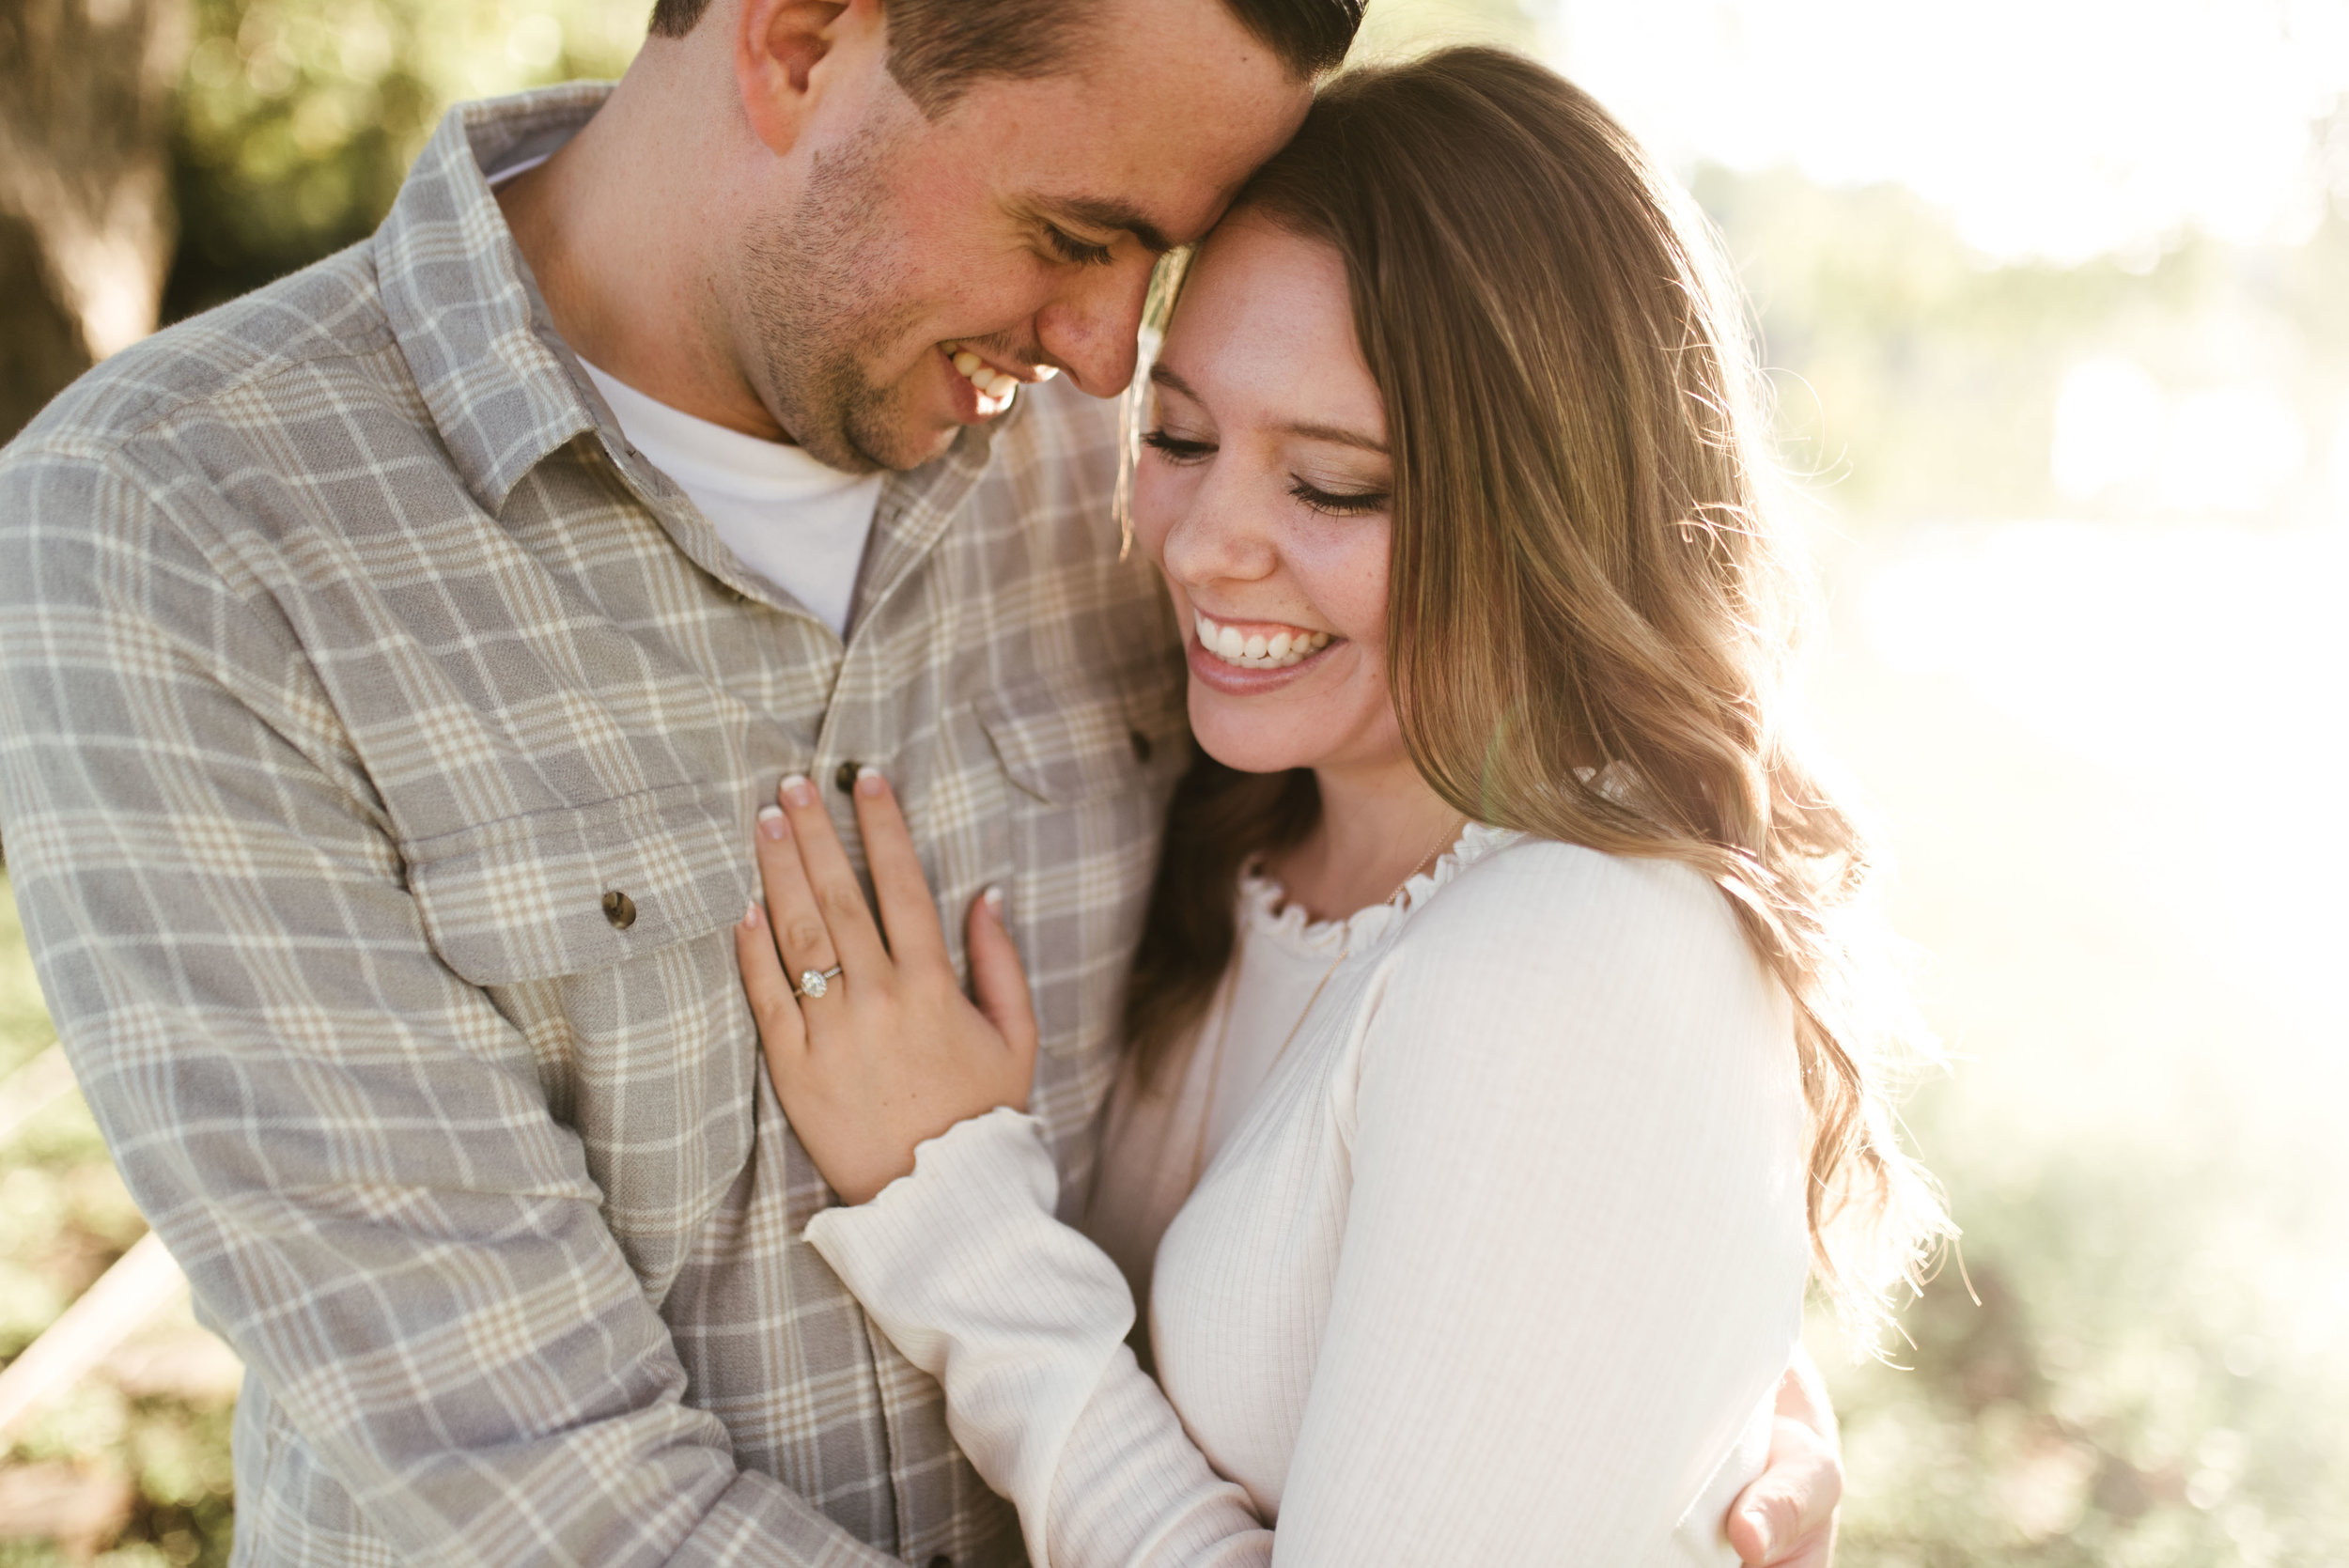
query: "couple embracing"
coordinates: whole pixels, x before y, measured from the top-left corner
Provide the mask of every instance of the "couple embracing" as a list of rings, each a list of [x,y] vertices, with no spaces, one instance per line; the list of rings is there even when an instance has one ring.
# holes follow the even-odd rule
[[[1685,200],[1591,100],[1537,65],[1483,50],[1332,76],[1360,19],[1354,0],[663,0],[627,78],[455,110],[370,241],[117,357],[62,397],[0,458],[0,820],[43,988],[125,1179],[249,1371],[237,1416],[238,1560],[258,1563],[1822,1563],[1837,1486],[1829,1417],[1796,1344],[1808,1278],[1864,1324],[1941,1222],[1883,1102],[1898,1016],[1857,914],[1867,847],[1801,754],[1782,712],[1797,578],[1770,509],[1740,308]],[[1146,304],[1165,310],[1163,343],[1136,376]]]

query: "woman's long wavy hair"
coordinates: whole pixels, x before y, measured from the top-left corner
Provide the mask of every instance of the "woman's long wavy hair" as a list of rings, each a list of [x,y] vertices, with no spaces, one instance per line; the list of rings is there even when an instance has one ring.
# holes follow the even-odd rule
[[[1888,1317],[1888,1296],[1952,1230],[1930,1180],[1899,1145],[1890,1107],[1894,1066],[1922,1048],[1862,892],[1873,868],[1869,843],[1789,735],[1787,689],[1806,579],[1766,497],[1761,386],[1736,290],[1701,215],[1611,116],[1549,70],[1497,50],[1456,48],[1404,65],[1354,70],[1325,86],[1298,137],[1253,179],[1234,207],[1334,247],[1346,263],[1359,343],[1383,396],[1393,471],[1387,674],[1409,754],[1439,796],[1473,819],[1623,856],[1672,858],[1700,869],[1729,899],[1753,947],[1789,993],[1810,1126],[1809,1217],[1816,1278],[1851,1322],[1871,1331]],[[1233,952],[1236,878],[1248,858],[1304,834],[1319,811],[1311,773],[1242,775],[1202,756],[1178,791],[1125,1016],[1144,1078],[1200,1020]]]

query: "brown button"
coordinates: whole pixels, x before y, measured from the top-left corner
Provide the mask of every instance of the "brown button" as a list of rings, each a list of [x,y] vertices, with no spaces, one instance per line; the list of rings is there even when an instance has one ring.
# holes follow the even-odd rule
[[[839,791],[845,793],[852,793],[862,765],[852,760],[841,763],[835,773],[835,784]]]
[[[614,890],[603,893],[601,907],[609,923],[614,928],[625,931],[632,925],[636,918],[636,908],[631,898],[623,892]]]
[[[1129,730],[1128,739],[1133,755],[1138,762],[1146,764],[1151,758],[1153,752],[1152,742],[1147,736],[1138,729]]]
[[[926,1568],[954,1568],[951,1558],[942,1553],[931,1559]]]

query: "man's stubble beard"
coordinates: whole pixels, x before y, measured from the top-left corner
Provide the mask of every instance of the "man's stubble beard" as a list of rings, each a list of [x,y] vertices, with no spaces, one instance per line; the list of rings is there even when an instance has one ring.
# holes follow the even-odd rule
[[[902,343],[920,311],[915,304],[891,302],[889,284],[902,272],[887,214],[893,206],[881,170],[893,138],[877,131],[864,132],[840,152],[817,156],[796,212],[764,219],[747,235],[747,313],[771,410],[792,440],[817,461],[846,473],[915,468],[941,455],[952,434],[916,428],[908,416],[905,388],[874,383],[858,351]]]

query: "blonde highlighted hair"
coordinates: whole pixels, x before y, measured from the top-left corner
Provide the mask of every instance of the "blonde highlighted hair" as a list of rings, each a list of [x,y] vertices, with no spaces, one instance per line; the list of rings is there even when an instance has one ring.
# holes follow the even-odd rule
[[[1393,470],[1388,675],[1404,737],[1419,770],[1442,798],[1474,819],[1619,855],[1671,858],[1697,867],[1728,897],[1754,949],[1790,994],[1810,1125],[1810,1218],[1815,1277],[1850,1321],[1871,1329],[1889,1318],[1887,1296],[1952,1231],[1929,1178],[1899,1144],[1890,1110],[1894,1074],[1923,1050],[1863,893],[1875,865],[1869,842],[1789,732],[1788,688],[1806,582],[1767,489],[1760,381],[1736,291],[1700,213],[1622,127],[1588,96],[1540,65],[1493,49],[1461,49],[1343,75],[1324,88],[1297,139],[1253,178],[1234,207],[1334,247],[1346,263],[1359,343],[1383,396]],[[1233,884],[1250,855],[1304,833],[1319,810],[1310,773],[1243,776],[1202,756],[1178,793],[1126,1016],[1145,1073],[1195,1024],[1233,951]]]

